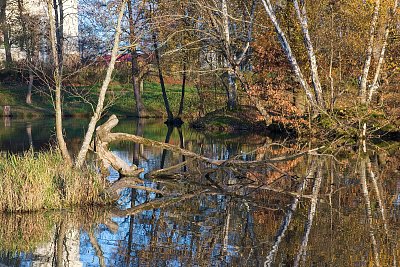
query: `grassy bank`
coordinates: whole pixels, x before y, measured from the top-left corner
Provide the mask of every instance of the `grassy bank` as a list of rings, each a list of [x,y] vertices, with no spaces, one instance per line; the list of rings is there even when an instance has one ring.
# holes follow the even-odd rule
[[[11,106],[13,116],[22,117],[31,117],[48,116],[54,114],[54,111],[51,99],[47,94],[47,89],[35,88],[32,98],[32,104],[25,104],[27,86],[23,84],[4,85],[0,84],[0,107],[7,105]],[[76,96],[77,93],[84,95],[86,99],[95,104],[97,100],[97,96],[100,85],[98,84],[93,86],[88,86],[68,87],[64,93],[64,101],[63,112],[65,116],[80,117],[90,117],[92,114],[92,106],[85,101],[80,97]],[[132,86],[128,84],[112,83],[107,94],[108,112],[122,117],[136,116],[136,112],[135,101]],[[165,110],[161,90],[158,83],[149,81],[144,83],[143,98],[144,104],[150,117],[165,117]],[[199,98],[195,87],[187,86],[185,93],[184,117],[194,117],[198,115]],[[181,94],[181,86],[172,84],[167,86],[167,92],[169,99],[170,105],[174,113],[178,111]],[[0,117],[2,114],[2,108],[0,108]]]
[[[103,204],[107,201],[101,196],[107,184],[98,176],[96,171],[88,168],[80,170],[76,170],[71,167],[65,165],[61,155],[58,150],[51,150],[49,151],[36,153],[29,151],[22,155],[14,155],[4,154],[0,155],[0,197],[0,211],[6,211],[10,212],[21,211],[32,211],[44,209],[59,209],[71,206],[80,205]]]

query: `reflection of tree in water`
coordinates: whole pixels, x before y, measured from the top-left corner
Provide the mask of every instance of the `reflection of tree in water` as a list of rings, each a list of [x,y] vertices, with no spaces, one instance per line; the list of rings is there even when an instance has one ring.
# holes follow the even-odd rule
[[[66,243],[75,239],[67,233],[76,233],[82,229],[78,245],[82,260],[108,266],[136,266],[193,265],[265,266],[288,265],[307,266],[318,265],[339,266],[370,265],[389,266],[397,262],[398,210],[393,204],[399,191],[397,184],[399,161],[397,155],[387,158],[381,153],[372,152],[359,156],[354,153],[339,161],[332,157],[319,155],[304,155],[288,160],[268,161],[280,156],[291,155],[299,148],[295,144],[285,147],[272,144],[267,138],[265,146],[252,147],[233,143],[213,143],[203,137],[194,139],[183,135],[186,131],[178,128],[170,131],[168,139],[160,138],[210,158],[228,160],[225,164],[218,166],[190,159],[178,154],[136,144],[129,144],[126,160],[145,168],[147,172],[185,162],[163,176],[145,179],[144,185],[163,192],[159,193],[133,189],[122,190],[121,209],[104,210],[98,219],[72,223],[67,219],[56,219],[50,222],[43,216],[35,221],[26,222],[25,216],[16,217],[11,221],[0,216],[1,225],[13,225],[14,228],[0,230],[0,249],[3,262],[11,261],[20,262],[39,260],[35,251],[38,247],[47,247],[48,262],[63,263],[74,253],[67,252]],[[234,160],[260,160],[265,162],[249,166],[235,164]],[[132,131],[140,136],[145,134],[143,122],[138,121]],[[6,252],[33,250],[32,254],[12,254]],[[20,244],[18,248],[5,247],[1,244]],[[115,149],[127,144],[116,144]],[[29,243],[32,249],[22,246]],[[28,228],[28,224],[39,228]]]
[[[247,173],[234,165],[227,168],[205,168],[197,163],[186,164],[189,173],[179,172],[182,182],[186,190],[190,191],[197,187],[202,189],[209,188],[207,192],[199,195],[190,201],[185,201],[163,209],[152,211],[152,220],[147,222],[147,234],[150,241],[145,250],[136,244],[137,253],[132,253],[147,264],[154,265],[174,261],[186,264],[207,264],[211,262],[215,264],[244,265],[259,266],[263,261],[267,265],[284,264],[300,266],[308,266],[316,260],[341,266],[358,262],[382,264],[382,253],[391,252],[390,255],[395,255],[392,244],[377,239],[377,235],[360,223],[362,217],[373,218],[364,212],[372,209],[370,204],[367,209],[362,209],[362,200],[366,201],[365,186],[360,183],[365,179],[353,174],[358,170],[350,167],[345,170],[333,157],[312,156],[301,159],[297,158],[290,161],[266,165],[268,171],[256,168],[252,169],[252,181],[242,173]],[[372,187],[377,197],[377,202],[383,222],[385,219],[384,196],[380,189],[379,182],[371,172],[372,164],[366,163]],[[357,159],[349,159],[348,166],[357,166]],[[190,173],[192,169],[203,169],[196,175]],[[164,180],[156,180],[164,186],[169,184]],[[388,226],[384,221],[382,225],[386,233]],[[211,203],[221,203],[218,208]],[[155,260],[154,255],[159,255]]]

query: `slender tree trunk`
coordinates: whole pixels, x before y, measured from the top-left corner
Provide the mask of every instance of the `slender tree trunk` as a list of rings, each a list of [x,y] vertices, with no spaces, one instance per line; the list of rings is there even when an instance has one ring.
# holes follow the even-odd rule
[[[317,103],[313,93],[312,93],[311,89],[303,75],[296,59],[292,51],[289,43],[284,33],[281,28],[279,23],[274,13],[270,0],[261,0],[266,11],[273,24],[278,36],[281,45],[284,52],[287,57],[295,76],[303,89],[304,90],[308,100],[314,110],[317,106]]]
[[[32,90],[34,78],[33,72],[30,68],[29,71],[29,76],[28,89],[26,97],[26,103],[28,104],[32,104]]]
[[[376,28],[380,9],[380,0],[376,0],[375,2],[375,6],[370,29],[368,47],[367,45],[366,57],[364,65],[362,72],[361,81],[359,91],[359,93],[361,104],[366,104],[367,102],[367,83],[370,66],[371,64],[373,48]]]
[[[167,115],[167,122],[173,122],[174,117],[171,111],[169,103],[167,93],[166,95],[166,91],[161,64],[160,59],[156,33],[153,33],[153,44],[155,51],[154,51],[157,65],[159,78],[160,84],[162,90],[162,94],[166,111]]]
[[[301,8],[299,5],[298,0],[294,0],[294,5],[297,15],[299,21],[303,32],[305,47],[306,47],[309,60],[311,69],[311,74],[314,91],[317,103],[321,108],[325,108],[325,102],[324,102],[322,89],[318,73],[318,67],[314,50],[309,33],[308,26],[308,21],[306,9],[304,0],[301,0]]]
[[[228,97],[227,106],[229,110],[235,110],[237,107],[237,91],[236,78],[237,78],[234,70],[230,67],[228,67],[228,73],[227,71],[228,77],[228,84],[227,93]]]
[[[330,50],[330,56],[329,71],[330,89],[331,93],[330,100],[330,109],[331,113],[333,112],[335,101],[334,82],[333,76],[332,73],[333,67],[334,47],[333,42],[334,24],[334,20],[333,5],[330,5],[331,17],[331,26],[330,24],[331,30],[331,35]]]
[[[181,97],[180,102],[179,109],[178,113],[177,118],[181,118],[183,114],[184,103],[185,91],[186,82],[187,74],[187,69],[186,56],[183,63],[182,86],[181,89]]]
[[[96,109],[91,119],[81,148],[76,159],[75,165],[78,169],[82,166],[86,158],[90,143],[92,139],[95,128],[98,121],[101,117],[103,111],[105,98],[108,87],[111,80],[111,76],[114,69],[115,63],[117,56],[119,48],[120,37],[121,31],[121,24],[125,10],[126,0],[122,0],[120,7],[114,40],[113,48],[112,50],[110,62],[108,67],[106,75],[99,93],[98,103],[97,104]]]
[[[10,37],[10,28],[7,22],[6,13],[7,4],[7,0],[0,0],[0,23],[1,29],[3,33],[3,37],[4,45],[6,60],[6,67],[10,65],[12,62],[11,46]]]
[[[376,68],[374,78],[371,86],[369,89],[367,103],[368,105],[371,101],[373,95],[379,87],[378,79],[379,79],[380,74],[385,55],[388,39],[390,32],[390,28],[392,25],[393,19],[396,13],[398,4],[398,0],[394,0],[393,5],[389,12],[389,17],[385,27],[385,32],[382,46],[381,51],[378,62]]]
[[[228,9],[227,5],[226,0],[222,0],[222,16],[223,28],[224,44],[224,48],[226,56],[227,72],[228,79],[227,98],[228,98],[227,103],[227,107],[229,110],[233,110],[237,108],[237,91],[236,78],[234,66],[232,63],[234,59],[231,52],[231,43],[229,27],[229,20]]]
[[[10,66],[12,63],[11,43],[10,38],[10,29],[9,25],[5,22],[3,24],[3,32],[4,44],[6,60],[6,66]]]
[[[8,65],[12,63],[11,46],[9,33],[10,31],[9,25],[7,24],[6,17],[7,0],[0,0],[0,23],[1,29],[3,33],[3,37],[4,45],[6,60],[6,65]]]
[[[131,0],[127,1],[128,10],[129,24],[129,28],[130,32],[129,37],[131,53],[131,68],[132,82],[134,93],[135,100],[136,104],[136,111],[139,118],[146,116],[146,111],[144,105],[142,101],[140,89],[140,82],[138,76],[140,72],[138,61],[138,56],[136,48],[136,39],[134,29],[135,31],[135,24],[133,18],[133,12]]]
[[[32,90],[34,77],[33,72],[31,68],[33,54],[34,52],[33,37],[28,35],[27,28],[24,14],[23,13],[24,5],[23,0],[18,0],[18,4],[19,18],[21,25],[22,30],[23,48],[25,50],[28,64],[29,71],[28,69],[29,75],[28,88],[26,98],[26,103],[31,105],[32,101]]]
[[[6,12],[7,6],[7,0],[0,0],[0,23],[1,29],[3,33],[3,37],[4,45],[6,60],[6,66],[9,66],[12,62],[11,46],[10,39],[10,28],[7,22],[7,16]]]
[[[63,134],[62,119],[62,110],[61,95],[62,79],[60,69],[60,64],[56,44],[56,37],[55,20],[53,14],[53,10],[51,0],[47,0],[47,6],[49,19],[50,29],[50,41],[51,45],[52,57],[54,65],[54,72],[55,94],[55,102],[56,124],[56,134],[59,147],[63,157],[67,164],[71,164],[72,162],[71,158],[68,151],[64,138]]]
[[[139,86],[140,92],[139,90],[140,94],[141,95],[142,95],[144,90],[144,81],[142,77],[139,81]]]
[[[64,41],[63,30],[63,22],[64,18],[63,9],[63,0],[53,0],[53,5],[55,22],[55,26],[57,46],[57,53],[60,71],[62,71],[63,65],[63,52],[64,54],[63,45]]]

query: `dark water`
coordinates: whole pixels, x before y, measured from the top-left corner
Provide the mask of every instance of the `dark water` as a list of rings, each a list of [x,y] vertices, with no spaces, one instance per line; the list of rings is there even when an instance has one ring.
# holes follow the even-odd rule
[[[182,156],[156,148],[141,146],[130,143],[115,143],[110,148],[120,157],[146,170],[141,176],[146,186],[169,193],[163,195],[130,189],[122,191],[118,207],[105,209],[95,207],[57,212],[25,214],[0,214],[0,266],[289,266],[397,266],[400,254],[398,242],[400,223],[400,196],[399,151],[395,144],[386,149],[369,146],[365,154],[354,148],[341,147],[334,155],[305,155],[284,161],[268,162],[264,160],[296,153],[314,146],[285,142],[284,146],[276,144],[277,140],[257,135],[211,138],[187,128],[168,130],[162,122],[148,120],[142,121],[120,121],[115,131],[132,133],[156,140],[169,142],[214,159],[263,160],[263,164],[249,165],[234,163],[219,168],[196,161],[189,161],[185,167],[179,167],[174,176],[148,180],[145,173],[177,164],[185,160]],[[54,132],[52,119],[37,121],[5,121],[0,123],[0,151],[20,152],[31,147],[35,150],[47,149]],[[65,122],[67,140],[72,153],[79,149],[80,137],[84,134],[86,121],[74,119]],[[110,180],[118,179],[117,173],[112,172]]]

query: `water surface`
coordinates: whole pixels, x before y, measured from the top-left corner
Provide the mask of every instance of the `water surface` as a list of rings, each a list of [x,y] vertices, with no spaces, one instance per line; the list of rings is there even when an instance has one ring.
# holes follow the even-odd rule
[[[306,155],[285,161],[248,166],[231,164],[220,168],[195,161],[177,169],[177,175],[156,179],[145,179],[145,173],[177,164],[188,159],[176,154],[157,148],[123,142],[110,145],[112,151],[128,162],[136,164],[146,170],[141,176],[146,186],[169,193],[164,195],[126,188],[122,193],[117,208],[91,208],[27,214],[0,214],[0,263],[7,266],[292,266],[396,266],[400,252],[398,247],[400,188],[398,151],[377,150],[369,147],[366,154],[354,149],[344,149],[340,156],[318,155]],[[277,145],[278,140],[256,134],[213,138],[190,129],[185,125],[180,129],[168,129],[162,122],[154,120],[122,120],[114,131],[131,133],[180,146],[210,158],[224,160],[231,159],[248,161],[265,160],[295,153],[306,148],[299,144],[286,142],[284,146]],[[51,118],[37,121],[5,120],[0,125],[0,151],[21,152],[28,149],[40,150],[47,149],[54,138],[54,126]],[[72,154],[77,152],[87,123],[85,119],[65,120],[67,142]],[[113,170],[109,180],[118,180],[118,174]]]

